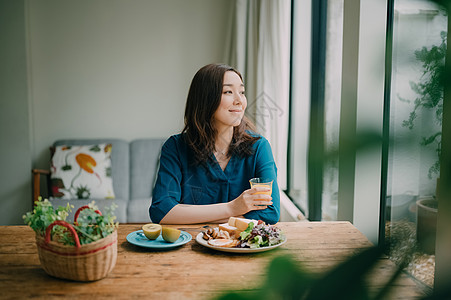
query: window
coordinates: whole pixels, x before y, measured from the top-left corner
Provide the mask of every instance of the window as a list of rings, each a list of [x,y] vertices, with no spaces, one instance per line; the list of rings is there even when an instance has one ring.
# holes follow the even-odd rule
[[[387,242],[390,257],[397,262],[412,248],[411,263],[407,269],[412,275],[432,288],[434,281],[434,246],[437,205],[435,197],[439,167],[438,159],[441,143],[443,93],[437,72],[444,64],[448,19],[444,10],[427,0],[349,1],[340,0],[318,1],[300,0],[293,2],[293,33],[291,97],[290,151],[288,181],[288,195],[310,220],[311,212],[320,207],[320,220],[349,220],[374,243]],[[325,53],[323,80],[324,86],[322,132],[324,152],[346,147],[345,132],[350,133],[351,143],[371,145],[364,151],[357,149],[349,158],[343,159],[343,155],[325,161],[322,171],[319,203],[311,202],[309,186],[309,143],[314,132],[311,121],[315,98],[315,51],[316,27],[320,18],[316,10],[319,1],[327,5],[327,22],[318,24],[326,24],[325,41],[319,49]],[[384,131],[387,143],[382,144],[380,138]],[[360,136],[371,140],[359,140]]]
[[[326,153],[331,153],[338,148],[339,140],[341,94],[342,78],[342,60],[343,38],[343,10],[344,0],[328,0],[327,15],[326,54],[325,91],[325,116],[324,120],[325,124],[325,143],[324,147]],[[325,161],[323,177],[322,206],[322,220],[337,220],[338,198],[338,157],[331,157]]]
[[[288,194],[297,206],[298,205],[308,218],[310,213],[308,197],[308,152],[310,131],[311,93],[311,68],[318,68],[312,65],[311,45],[312,37],[312,1],[301,0],[303,1],[294,1],[293,24],[293,49],[291,115],[291,172],[289,178],[289,187]],[[324,151],[329,153],[337,150],[339,139],[342,72],[343,26],[343,10],[344,0],[331,0],[322,2],[327,2],[327,14],[324,22],[326,26],[325,39],[324,93],[324,122],[323,126],[324,138]],[[338,157],[331,157],[325,162],[322,174],[322,185],[320,210],[322,220],[337,220],[338,196]],[[317,26],[323,20],[313,20]]]
[[[429,1],[394,0],[393,39],[390,102],[390,141],[388,157],[387,192],[385,214],[385,234],[390,250],[390,257],[397,262],[411,249],[415,250],[410,255],[411,263],[406,270],[432,288],[434,280],[435,250],[435,234],[437,203],[435,198],[437,178],[439,174],[438,155],[440,150],[443,91],[438,80],[445,60],[447,20],[445,12]]]
[[[289,138],[291,143],[289,150],[290,155],[289,159],[288,180],[288,195],[308,218],[308,214],[307,185],[308,187],[307,172],[308,146],[310,114],[310,86],[311,52],[311,0],[301,0],[299,1],[293,1],[292,36],[292,66],[290,118],[290,134]]]

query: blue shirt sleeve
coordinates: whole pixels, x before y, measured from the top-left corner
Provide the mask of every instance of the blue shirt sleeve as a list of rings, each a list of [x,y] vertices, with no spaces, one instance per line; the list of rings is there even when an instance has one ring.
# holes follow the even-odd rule
[[[255,177],[269,178],[273,180],[272,193],[272,202],[274,203],[263,210],[257,210],[248,212],[244,215],[246,218],[259,220],[260,219],[270,224],[274,224],[278,222],[280,217],[280,195],[278,186],[277,181],[277,169],[269,142],[265,138],[261,137],[256,146],[255,159]]]
[[[159,169],[156,182],[153,190],[152,203],[149,209],[150,219],[155,223],[160,223],[164,216],[176,205],[180,203],[181,195],[181,185],[182,177],[180,156],[178,154],[176,140],[172,137],[163,144],[160,156]]]

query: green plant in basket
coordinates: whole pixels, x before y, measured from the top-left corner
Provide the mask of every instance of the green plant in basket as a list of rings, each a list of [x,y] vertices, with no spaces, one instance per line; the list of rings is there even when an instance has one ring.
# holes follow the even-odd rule
[[[54,209],[51,203],[46,199],[42,200],[41,196],[38,201],[35,202],[36,206],[34,208],[32,212],[27,212],[23,217],[25,223],[29,226],[37,233],[42,236],[44,236],[46,229],[49,225],[55,221],[60,220],[65,221],[67,217],[71,211],[72,206],[68,203],[66,207],[60,206],[56,209]],[[59,227],[55,227],[52,232],[57,240],[63,235],[63,229]]]
[[[114,203],[108,208],[106,208],[106,214],[102,215],[93,201],[84,209],[78,212],[76,221],[73,226],[78,236],[81,245],[90,243],[101,239],[109,235],[115,231],[119,224],[115,222],[114,210],[118,206]],[[32,212],[28,212],[23,216],[24,222],[34,230],[39,235],[44,236],[47,228],[51,224],[55,221],[65,221],[70,212],[72,211],[73,205],[68,204],[64,207],[60,205],[56,210],[47,199],[40,198],[35,203],[35,207]],[[55,241],[68,245],[75,245],[75,241],[73,236],[65,227],[59,226],[52,227],[52,236]]]
[[[86,209],[81,212],[74,227],[78,234],[80,242],[80,244],[87,244],[98,240],[107,236],[115,231],[119,224],[114,222],[116,218],[114,214],[114,210],[118,205],[113,204],[108,208],[106,208],[106,214],[102,215],[98,213],[98,210],[93,201],[89,206],[90,209]]]

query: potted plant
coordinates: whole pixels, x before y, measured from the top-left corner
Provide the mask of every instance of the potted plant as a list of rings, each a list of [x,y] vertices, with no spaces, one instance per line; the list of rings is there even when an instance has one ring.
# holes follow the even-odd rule
[[[417,202],[417,230],[416,234],[419,247],[427,254],[434,254],[435,252],[436,229],[437,219],[437,214],[438,202],[435,197],[426,197],[420,198]]]
[[[439,160],[441,148],[441,134],[443,107],[444,89],[443,91],[445,63],[445,58],[447,45],[446,38],[446,32],[441,31],[440,35],[442,40],[439,46],[434,45],[430,48],[425,47],[415,51],[415,58],[422,63],[423,72],[420,83],[410,82],[411,89],[418,95],[414,101],[414,107],[410,114],[408,119],[403,121],[402,126],[413,129],[418,116],[418,110],[423,109],[433,111],[436,122],[440,129],[431,133],[427,136],[421,138],[420,144],[424,146],[433,146],[437,154],[437,159],[433,165],[428,169],[428,177],[432,179],[433,174],[439,174],[440,166]],[[400,97],[401,100],[408,102],[410,101]]]
[[[39,199],[35,204],[34,210],[23,215],[24,222],[36,232],[36,241],[40,262],[45,272],[54,277],[79,281],[94,281],[105,277],[115,266],[117,255],[117,231],[118,223],[114,223],[115,217],[112,211],[116,208],[114,204],[109,208],[105,217],[93,203],[80,207],[75,214],[74,223],[71,224],[65,221],[72,207],[68,203],[66,207],[59,206],[56,210],[47,199]]]
[[[423,47],[415,52],[416,59],[422,63],[423,72],[420,83],[410,82],[411,89],[418,95],[414,101],[414,107],[410,114],[408,119],[403,121],[402,126],[413,129],[418,116],[419,110],[428,110],[433,112],[434,118],[439,128],[431,132],[427,135],[421,137],[420,145],[425,146],[433,146],[437,155],[436,160],[430,167],[428,171],[428,176],[431,180],[434,174],[439,176],[440,168],[442,116],[443,112],[445,60],[447,44],[446,38],[447,32],[440,32],[441,42],[439,46],[433,45],[431,48]],[[438,204],[435,195],[425,197],[421,197],[417,202],[417,238],[421,248],[428,253],[434,253],[435,249],[435,232],[437,208]],[[407,100],[400,97],[403,102]]]

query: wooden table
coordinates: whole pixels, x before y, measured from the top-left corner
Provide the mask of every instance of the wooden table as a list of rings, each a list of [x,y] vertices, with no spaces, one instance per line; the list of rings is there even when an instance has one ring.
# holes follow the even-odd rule
[[[288,239],[287,243],[271,251],[254,254],[237,254],[218,252],[199,245],[195,240],[195,236],[201,231],[202,225],[172,226],[188,232],[193,236],[193,240],[183,246],[168,251],[157,251],[132,245],[126,241],[127,234],[140,229],[141,225],[120,225],[118,231],[118,256],[115,268],[107,277],[99,281],[86,283],[68,281],[48,276],[41,267],[37,253],[34,232],[27,226],[0,226],[0,299],[51,298],[102,298],[121,299],[139,298],[164,300],[169,299],[211,299],[225,289],[234,289],[258,287],[264,278],[266,267],[273,258],[282,255],[291,255],[308,270],[314,273],[319,273],[329,270],[348,257],[371,244],[354,226],[347,222],[287,222],[276,225],[284,231]],[[411,279],[403,274],[396,283],[390,299],[415,299],[422,295],[419,289]],[[388,259],[382,257],[371,279],[371,285],[376,288],[385,282],[394,266]]]

